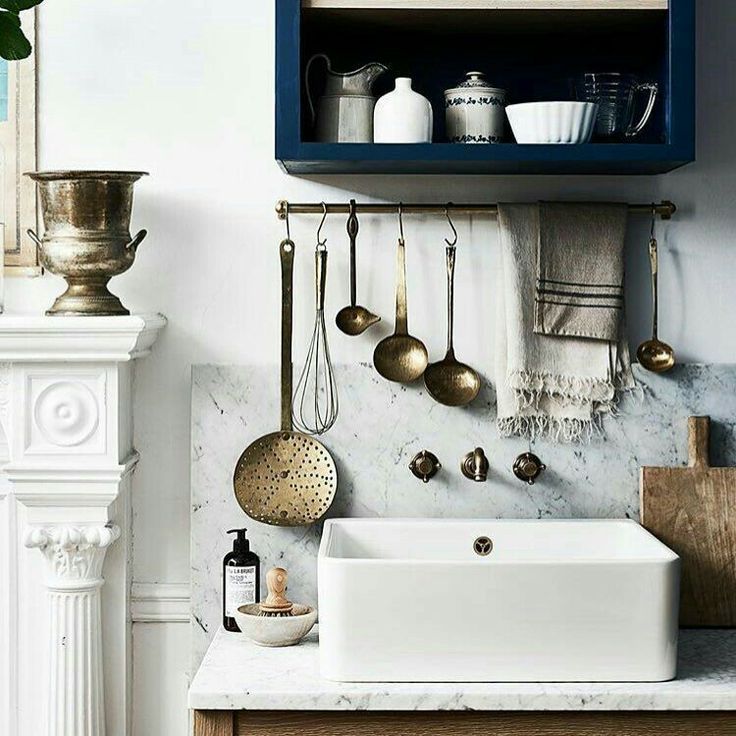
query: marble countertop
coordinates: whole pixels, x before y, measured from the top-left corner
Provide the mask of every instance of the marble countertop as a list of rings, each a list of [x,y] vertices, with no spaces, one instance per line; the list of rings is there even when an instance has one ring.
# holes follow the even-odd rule
[[[547,710],[595,711],[634,710],[736,710],[736,631],[704,631],[686,630],[681,632],[678,680],[661,683],[341,683],[321,679],[319,672],[317,628],[299,646],[275,649],[261,648],[221,629],[215,637],[189,689],[189,708],[204,710],[426,710],[536,711]]]

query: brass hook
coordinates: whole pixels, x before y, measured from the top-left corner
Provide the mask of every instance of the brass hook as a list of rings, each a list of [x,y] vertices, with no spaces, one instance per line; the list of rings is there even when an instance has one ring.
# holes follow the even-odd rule
[[[655,236],[655,227],[657,215],[657,207],[654,203],[652,206],[652,216],[650,230],[650,240],[653,240]]]
[[[321,240],[320,238],[323,226],[326,220],[328,209],[326,203],[322,201],[321,205],[323,209],[323,215],[317,231],[317,249],[324,249],[326,246],[327,239]]]
[[[404,238],[403,221],[403,203],[399,202],[398,207],[398,213],[400,233],[400,238],[403,242]]]
[[[458,239],[458,234],[456,229],[452,221],[449,213],[449,209],[452,204],[450,201],[445,207],[445,215],[447,219],[449,225],[452,230],[455,239],[452,242],[448,239],[444,239],[447,245],[452,248],[456,246]]]
[[[287,240],[291,241],[290,231],[289,210],[289,205],[288,201],[283,201],[283,209],[285,222],[286,226]]]

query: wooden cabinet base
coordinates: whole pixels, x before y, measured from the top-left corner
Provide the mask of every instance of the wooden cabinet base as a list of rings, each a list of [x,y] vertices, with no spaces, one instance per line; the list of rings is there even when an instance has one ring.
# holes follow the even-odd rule
[[[234,728],[235,720],[233,711],[216,711],[194,710],[193,729],[194,736],[233,736],[236,732]]]
[[[481,734],[488,736],[692,736],[736,736],[736,712],[494,712],[380,712],[356,711],[332,712],[248,711],[194,711],[194,736],[345,736],[387,736],[477,736]]]

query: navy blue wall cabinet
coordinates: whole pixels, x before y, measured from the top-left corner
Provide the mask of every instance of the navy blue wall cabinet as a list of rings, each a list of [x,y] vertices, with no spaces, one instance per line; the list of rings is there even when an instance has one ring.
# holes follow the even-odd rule
[[[694,160],[695,0],[413,0],[276,0],[276,158],[288,173],[299,175],[340,174],[661,174]],[[443,90],[456,84],[470,69],[481,69],[492,83],[509,90],[509,102],[571,98],[567,79],[581,71],[626,71],[658,83],[660,91],[652,118],[636,142],[571,145],[516,145],[509,130],[507,143],[487,145],[469,145],[445,143]],[[412,76],[415,88],[430,99],[435,113],[434,143],[417,145],[329,144],[315,142],[305,92],[304,68],[314,53],[327,53],[337,71],[347,71],[372,61],[384,62],[392,70],[375,85],[378,97],[392,88],[394,76]],[[319,96],[319,75],[315,73],[315,91]]]

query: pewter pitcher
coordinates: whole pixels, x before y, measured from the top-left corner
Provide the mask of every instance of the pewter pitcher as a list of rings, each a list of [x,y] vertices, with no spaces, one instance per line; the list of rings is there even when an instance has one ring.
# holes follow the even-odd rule
[[[30,229],[27,234],[38,244],[41,264],[52,273],[64,277],[69,287],[46,313],[50,315],[126,315],[130,313],[107,287],[109,279],[128,270],[133,264],[137,248],[146,236],[146,230],[141,230],[133,239],[129,231],[134,185],[146,172],[76,171],[27,173],[38,185],[45,233],[41,239]]]
[[[330,60],[325,54],[317,54],[310,58],[305,68],[305,80],[307,97],[316,142],[373,143],[373,116],[376,99],[372,93],[373,84],[388,69],[385,65],[375,62],[348,73],[333,72]],[[314,62],[321,59],[325,61],[327,72],[326,84],[323,95],[319,98],[315,107],[311,90],[310,75]]]

